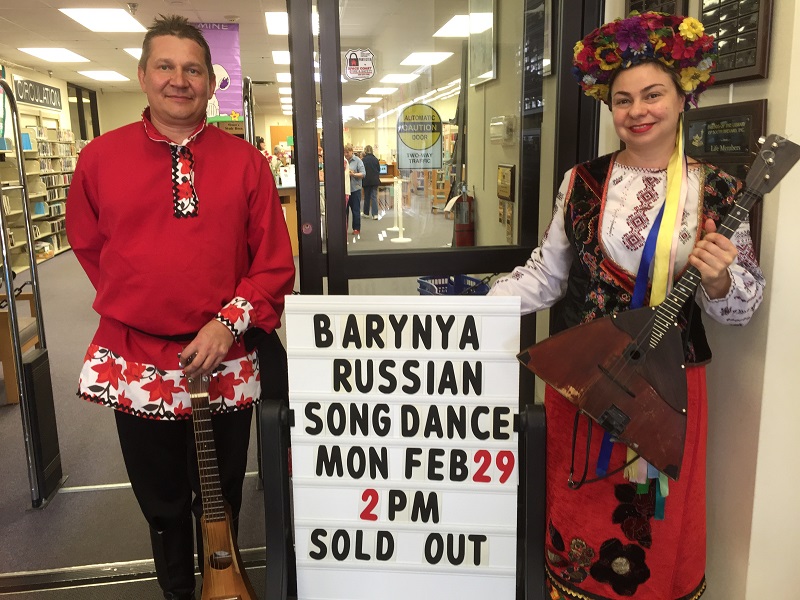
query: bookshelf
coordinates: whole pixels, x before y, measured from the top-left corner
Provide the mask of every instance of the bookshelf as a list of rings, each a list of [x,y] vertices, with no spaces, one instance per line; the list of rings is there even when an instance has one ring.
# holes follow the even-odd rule
[[[66,197],[77,160],[74,134],[69,130],[28,125],[23,135],[23,165],[28,192],[29,208],[35,255],[39,263],[69,249],[65,228]],[[23,191],[18,175],[17,160],[13,150],[0,152],[0,182],[2,189],[1,208],[6,218],[11,254],[10,258],[13,271],[18,273],[29,269],[23,207]],[[8,148],[9,139],[3,145]]]

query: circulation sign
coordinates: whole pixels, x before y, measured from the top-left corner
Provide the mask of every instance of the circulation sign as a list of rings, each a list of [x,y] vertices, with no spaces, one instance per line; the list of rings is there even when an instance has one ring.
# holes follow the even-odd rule
[[[293,411],[292,446],[294,519],[299,600],[440,600],[447,597],[463,600],[514,600],[516,584],[518,444],[514,423],[518,407],[519,298],[482,297],[301,296],[286,297],[286,322],[291,407]],[[370,311],[355,308],[364,306],[380,307]]]
[[[15,98],[17,102],[40,106],[51,109],[58,110],[62,110],[61,90],[55,87],[43,84],[38,82],[15,77],[13,81],[13,86],[15,94]]]
[[[397,163],[399,169],[442,169],[442,122],[438,113],[433,107],[423,104],[412,104],[402,110],[397,121]]]

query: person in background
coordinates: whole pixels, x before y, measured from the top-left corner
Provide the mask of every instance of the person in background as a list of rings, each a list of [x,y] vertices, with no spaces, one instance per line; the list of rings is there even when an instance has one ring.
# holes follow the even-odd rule
[[[350,186],[349,196],[347,201],[347,205],[352,215],[352,233],[354,237],[358,237],[360,233],[361,223],[361,212],[360,205],[361,201],[362,181],[365,176],[364,162],[354,154],[352,144],[345,144],[344,151],[347,171],[349,176]]]
[[[292,290],[295,274],[290,242],[273,178],[261,154],[252,145],[206,123],[206,106],[215,88],[209,47],[200,31],[180,16],[159,16],[145,34],[138,71],[139,83],[149,102],[140,120],[94,139],[81,154],[69,192],[66,225],[69,242],[97,293],[93,306],[100,316],[99,326],[85,356],[77,393],[81,398],[113,408],[121,448],[132,489],[148,524],[157,576],[164,598],[186,600],[195,597],[194,530],[199,563],[204,564],[200,524],[193,528],[192,515],[199,520],[202,510],[188,379],[210,376],[209,395],[222,495],[230,506],[234,527],[238,525],[253,409],[268,381],[261,381],[258,357],[243,344],[244,333],[255,326],[270,333],[279,326],[285,298]],[[122,176],[114,156],[124,146],[128,171]]]
[[[272,169],[274,173],[278,172],[281,166],[285,166],[284,151],[280,145],[276,145],[273,150],[271,162]]]
[[[705,591],[706,531],[705,478],[707,411],[705,365],[711,357],[700,315],[726,325],[746,325],[761,302],[765,281],[757,263],[747,220],[740,224],[731,239],[716,231],[721,219],[730,212],[741,183],[713,165],[688,159],[682,152],[682,114],[713,81],[714,41],[695,18],[645,12],[603,25],[575,45],[573,70],[585,93],[606,103],[624,150],[578,165],[567,173],[558,191],[552,221],[527,263],[497,281],[490,295],[521,297],[523,314],[542,310],[564,297],[567,327],[640,306],[660,304],[673,283],[691,266],[699,271],[699,287],[676,318],[683,333],[688,399],[685,445],[679,479],[670,480],[608,434],[588,435],[589,427],[576,420],[577,407],[548,386],[545,396],[547,430],[546,565],[549,599],[563,600],[572,598],[666,600],[697,598]],[[586,460],[600,480],[573,483],[570,473],[571,455],[579,469]]]
[[[268,152],[265,139],[261,137],[256,137],[256,146],[259,151],[263,156],[269,160],[272,156]]]
[[[372,217],[375,221],[379,218],[378,211],[377,191],[380,184],[380,164],[378,159],[373,155],[373,148],[369,145],[365,145],[363,163],[365,171],[365,175],[363,181],[363,211],[365,216],[370,216],[370,206],[372,213]]]

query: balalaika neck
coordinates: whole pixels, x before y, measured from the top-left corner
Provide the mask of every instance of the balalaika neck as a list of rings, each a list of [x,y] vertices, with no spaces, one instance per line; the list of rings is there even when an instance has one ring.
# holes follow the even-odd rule
[[[678,315],[689,299],[693,297],[700,282],[700,275],[697,269],[692,266],[681,276],[663,302],[657,306],[650,338],[650,347],[655,347],[670,328],[676,322]],[[762,196],[748,189],[744,189],[737,197],[734,205],[717,229],[718,233],[730,239],[743,221],[748,217],[750,209]]]
[[[203,378],[198,380],[190,379],[189,384],[196,449],[204,519],[209,522],[225,520],[225,510],[221,488],[209,405],[208,386],[208,378]]]

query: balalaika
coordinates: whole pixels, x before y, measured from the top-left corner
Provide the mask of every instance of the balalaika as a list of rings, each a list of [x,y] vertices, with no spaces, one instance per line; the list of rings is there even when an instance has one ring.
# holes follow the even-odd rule
[[[209,404],[208,386],[209,378],[204,376],[188,380],[191,399],[193,420],[203,511],[201,522],[204,552],[202,600],[258,600],[241,562],[241,559],[232,525],[230,509],[222,496]]]

